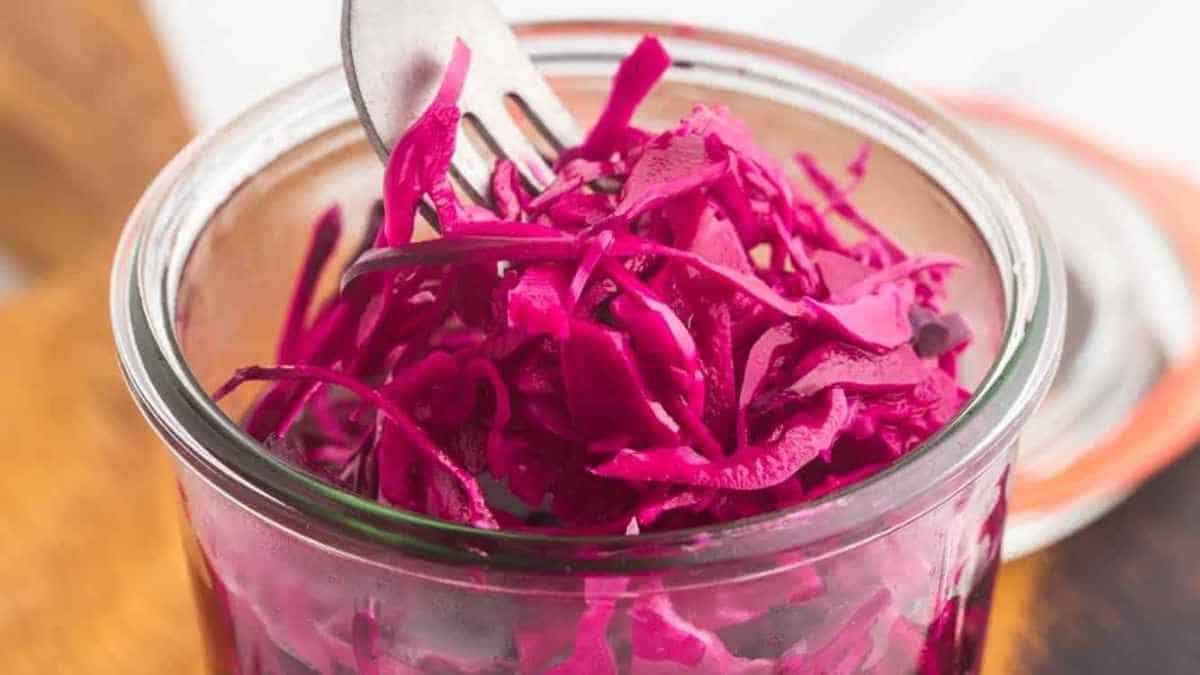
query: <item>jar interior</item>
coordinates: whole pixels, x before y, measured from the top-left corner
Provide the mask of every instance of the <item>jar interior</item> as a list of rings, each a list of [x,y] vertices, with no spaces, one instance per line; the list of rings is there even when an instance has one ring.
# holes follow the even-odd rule
[[[336,292],[340,272],[358,247],[382,183],[382,166],[347,107],[347,120],[301,142],[246,180],[213,215],[194,243],[176,294],[176,332],[183,356],[204,390],[212,391],[241,366],[274,363],[277,338],[313,224],[325,210],[337,204],[343,215],[343,232],[334,257],[321,282],[318,297]],[[779,161],[807,197],[820,204],[820,199],[806,184],[791,156],[798,152],[811,154],[838,180],[847,180],[846,166],[867,142],[872,148],[866,178],[851,197],[858,209],[913,253],[934,252],[956,256],[964,265],[951,276],[947,309],[961,313],[974,331],[974,340],[962,358],[961,383],[971,389],[981,382],[1001,348],[1005,327],[1005,297],[996,264],[987,245],[962,208],[931,177],[892,148],[795,101],[729,85],[729,79],[708,77],[699,63],[673,68],[641,107],[634,123],[651,131],[666,128],[688,114],[696,103],[724,105],[749,126],[758,142]],[[597,116],[605,99],[615,62],[602,60],[582,62],[551,62],[545,66],[553,86],[584,126]],[[239,419],[261,389],[247,386],[221,403],[232,419]],[[417,236],[435,236],[426,224]]]

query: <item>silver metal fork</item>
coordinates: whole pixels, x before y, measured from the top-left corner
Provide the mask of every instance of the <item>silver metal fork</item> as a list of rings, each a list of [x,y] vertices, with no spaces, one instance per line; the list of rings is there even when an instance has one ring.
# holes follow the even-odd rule
[[[576,122],[520,47],[512,31],[489,0],[344,0],[342,27],[343,63],[351,93],[369,140],[385,161],[396,140],[404,133],[433,99],[456,38],[461,38],[473,54],[459,102],[465,124],[471,124],[494,153],[511,159],[527,182],[536,190],[543,189],[553,175],[537,148],[510,113],[506,99],[515,99],[531,122],[556,151],[577,144],[582,136]],[[487,201],[492,166],[485,156],[461,131],[451,163],[454,176],[476,200]]]

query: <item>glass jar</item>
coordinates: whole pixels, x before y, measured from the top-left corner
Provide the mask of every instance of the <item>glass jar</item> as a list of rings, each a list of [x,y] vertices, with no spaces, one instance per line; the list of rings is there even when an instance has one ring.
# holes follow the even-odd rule
[[[668,25],[575,22],[525,26],[521,39],[581,121],[595,118],[617,62],[644,32],[660,34],[676,62],[639,114],[639,125],[659,129],[685,115],[695,101],[720,102],[748,122],[765,148],[781,157],[802,149],[825,161],[847,161],[865,140],[875,145],[869,177],[856,194],[857,204],[913,251],[937,250],[967,261],[951,283],[949,307],[964,314],[976,335],[962,362],[961,380],[975,392],[965,409],[940,433],[884,472],[835,494],[779,512],[701,529],[615,537],[557,537],[479,530],[387,508],[339,490],[267,454],[233,422],[253,400],[253,391],[217,405],[206,395],[240,366],[268,362],[312,220],[333,202],[341,205],[349,227],[363,227],[379,190],[382,168],[365,141],[340,72],[329,70],[269,98],[226,127],[194,142],[162,172],[132,215],[117,254],[112,287],[113,316],[120,359],[137,401],[175,455],[193,578],[207,633],[212,673],[846,673],[970,673],[978,670],[1004,517],[1007,474],[1017,436],[1050,381],[1062,342],[1064,286],[1058,255],[1030,209],[969,137],[927,103],[853,68],[800,50],[742,36]],[[337,259],[350,258],[357,238],[349,231]]]

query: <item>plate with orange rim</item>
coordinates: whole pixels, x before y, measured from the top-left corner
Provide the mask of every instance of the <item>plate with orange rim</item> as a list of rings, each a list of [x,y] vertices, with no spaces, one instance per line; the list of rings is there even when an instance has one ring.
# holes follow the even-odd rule
[[[1012,476],[1009,519],[1004,541],[1005,558],[1017,558],[1056,542],[1095,520],[1123,501],[1137,486],[1188,450],[1200,434],[1200,228],[1194,222],[1200,211],[1200,185],[1125,156],[1033,112],[996,100],[943,97],[943,102],[960,117],[1035,203],[1062,249],[1068,280],[1068,324],[1063,360],[1049,395],[1023,434]]]

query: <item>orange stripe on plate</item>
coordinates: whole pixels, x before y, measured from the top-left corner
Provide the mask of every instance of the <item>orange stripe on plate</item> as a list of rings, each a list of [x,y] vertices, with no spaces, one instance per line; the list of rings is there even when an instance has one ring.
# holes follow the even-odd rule
[[[1054,510],[1079,499],[1132,489],[1185,452],[1195,441],[1200,428],[1200,352],[1193,348],[1192,353],[1172,366],[1146,398],[1136,408],[1125,425],[1091,449],[1073,465],[1059,473],[1045,478],[1015,475],[1009,513]],[[1051,142],[1098,169],[1129,189],[1163,228],[1186,265],[1193,289],[1200,289],[1200,229],[1193,224],[1200,211],[1200,187],[1176,175],[1132,161],[1061,126],[1003,102],[943,97],[943,102],[967,118],[988,123],[1006,125]]]

